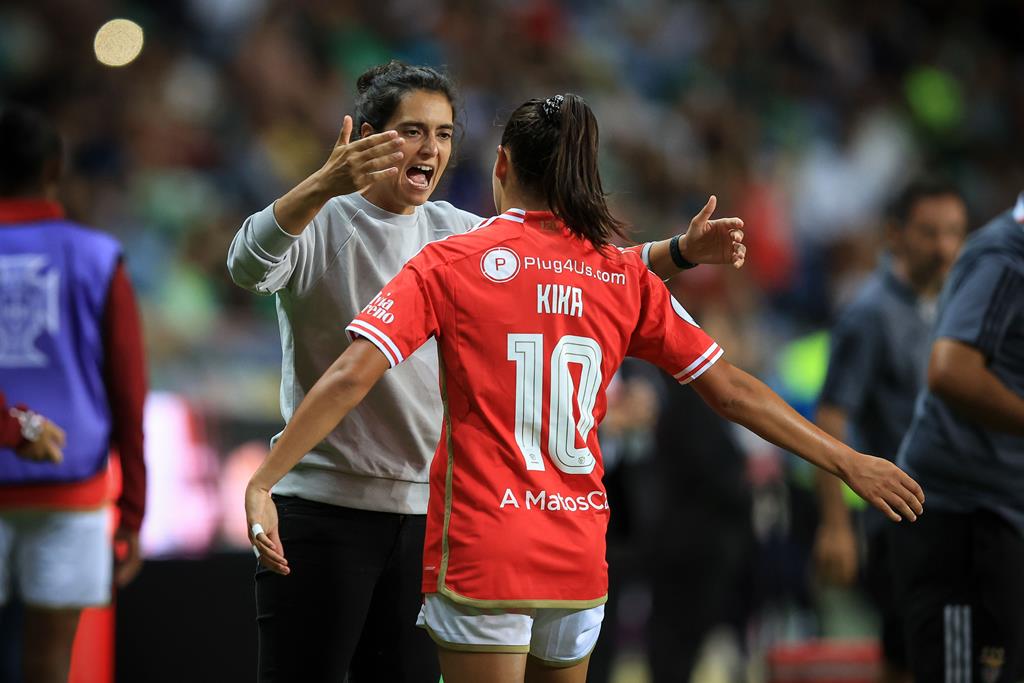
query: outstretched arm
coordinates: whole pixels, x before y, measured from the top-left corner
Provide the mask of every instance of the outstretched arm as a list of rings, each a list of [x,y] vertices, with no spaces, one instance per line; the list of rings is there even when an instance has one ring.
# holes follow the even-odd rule
[[[396,131],[385,131],[351,142],[352,118],[345,115],[342,130],[325,164],[278,199],[269,207],[248,217],[236,234],[229,248],[227,263],[232,279],[240,286],[260,294],[270,294],[286,286],[295,266],[294,248],[299,238],[329,200],[335,196],[349,194],[397,174],[397,161],[403,156],[399,149],[402,143]]]
[[[246,515],[251,538],[265,567],[282,574],[287,574],[288,570],[277,527],[277,512],[270,495],[271,488],[306,454],[326,437],[336,426],[364,397],[389,367],[389,363],[381,351],[364,339],[357,339],[330,367],[307,394],[268,456],[252,476],[246,490],[245,499]],[[258,522],[265,532],[254,536],[250,530]]]
[[[692,219],[686,232],[678,237],[678,246],[681,257],[692,264],[711,264],[716,265],[731,264],[738,269],[744,265],[746,253],[742,220],[736,217],[711,219],[718,201],[713,194],[698,214]],[[674,261],[672,256],[671,242],[676,237],[651,243],[647,259],[651,270],[662,279],[668,279],[685,269]]]
[[[713,409],[725,418],[742,425],[774,444],[797,455],[846,481],[855,492],[895,521],[905,518],[914,521],[923,509],[924,493],[916,482],[891,462],[880,458],[858,453],[803,418],[762,382],[725,361],[719,361],[693,382],[694,388]]]
[[[402,158],[401,146],[403,142],[396,131],[383,131],[352,142],[353,119],[346,115],[338,138],[328,159],[323,166],[275,202],[274,207],[275,218],[282,229],[292,235],[299,235],[313,219],[325,203],[332,197],[351,193],[398,174],[397,162]]]

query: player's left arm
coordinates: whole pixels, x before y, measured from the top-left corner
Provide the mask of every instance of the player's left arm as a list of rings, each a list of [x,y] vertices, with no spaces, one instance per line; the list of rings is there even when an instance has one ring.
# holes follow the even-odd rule
[[[743,426],[772,443],[845,480],[856,493],[897,522],[902,518],[914,521],[923,509],[924,495],[922,489],[911,477],[887,460],[856,452],[804,418],[768,387],[754,377],[725,361],[719,361],[693,381],[693,386],[709,406],[724,418]]]
[[[746,254],[742,219],[734,217],[711,219],[718,201],[713,194],[698,214],[692,219],[686,232],[669,239],[651,243],[642,247],[648,249],[646,261],[650,269],[662,279],[668,279],[696,264],[731,264],[738,269],[744,265]],[[678,253],[673,255],[672,241],[677,241]]]
[[[265,532],[253,536],[253,541],[265,566],[281,574],[288,574],[288,569],[277,528],[277,512],[270,495],[271,488],[307,454],[331,432],[337,425],[364,397],[390,367],[390,362],[375,345],[363,338],[357,338],[339,357],[316,383],[303,400],[269,454],[250,479],[245,495],[246,516],[250,530],[258,522]]]

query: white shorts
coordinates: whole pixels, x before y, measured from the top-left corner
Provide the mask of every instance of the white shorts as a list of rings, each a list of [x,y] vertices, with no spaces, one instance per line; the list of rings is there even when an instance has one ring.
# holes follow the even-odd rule
[[[456,651],[528,653],[551,666],[562,667],[572,666],[587,656],[594,647],[599,635],[604,614],[604,605],[586,609],[528,608],[513,610],[475,608],[457,603],[437,593],[426,594],[416,624],[426,629],[440,647]]]
[[[110,531],[110,508],[79,511],[23,510],[14,511],[0,510],[0,604],[6,603],[13,585],[23,601],[28,605],[47,608],[71,608],[106,605],[110,602],[113,558]]]

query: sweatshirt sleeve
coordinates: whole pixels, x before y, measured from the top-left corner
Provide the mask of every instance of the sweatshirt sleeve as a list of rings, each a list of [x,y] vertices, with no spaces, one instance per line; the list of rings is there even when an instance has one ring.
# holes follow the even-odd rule
[[[355,232],[349,213],[341,198],[334,198],[326,203],[299,235],[291,235],[280,227],[273,212],[273,204],[247,218],[230,244],[227,263],[229,271],[236,284],[257,294],[270,295],[285,289],[298,293],[321,276]]]
[[[276,221],[272,205],[248,217],[236,234],[229,248],[227,263],[228,269],[234,282],[245,289],[264,295],[272,294],[286,287],[295,269],[299,256],[294,253],[297,245],[304,235],[292,235],[283,230]]]

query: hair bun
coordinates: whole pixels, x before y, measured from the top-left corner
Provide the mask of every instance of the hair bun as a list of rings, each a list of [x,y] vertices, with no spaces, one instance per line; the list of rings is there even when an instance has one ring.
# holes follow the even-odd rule
[[[357,81],[357,92],[361,94],[366,92],[378,78],[391,74],[400,72],[407,68],[407,65],[397,60],[392,59],[388,63],[377,65],[369,69],[360,76]]]

